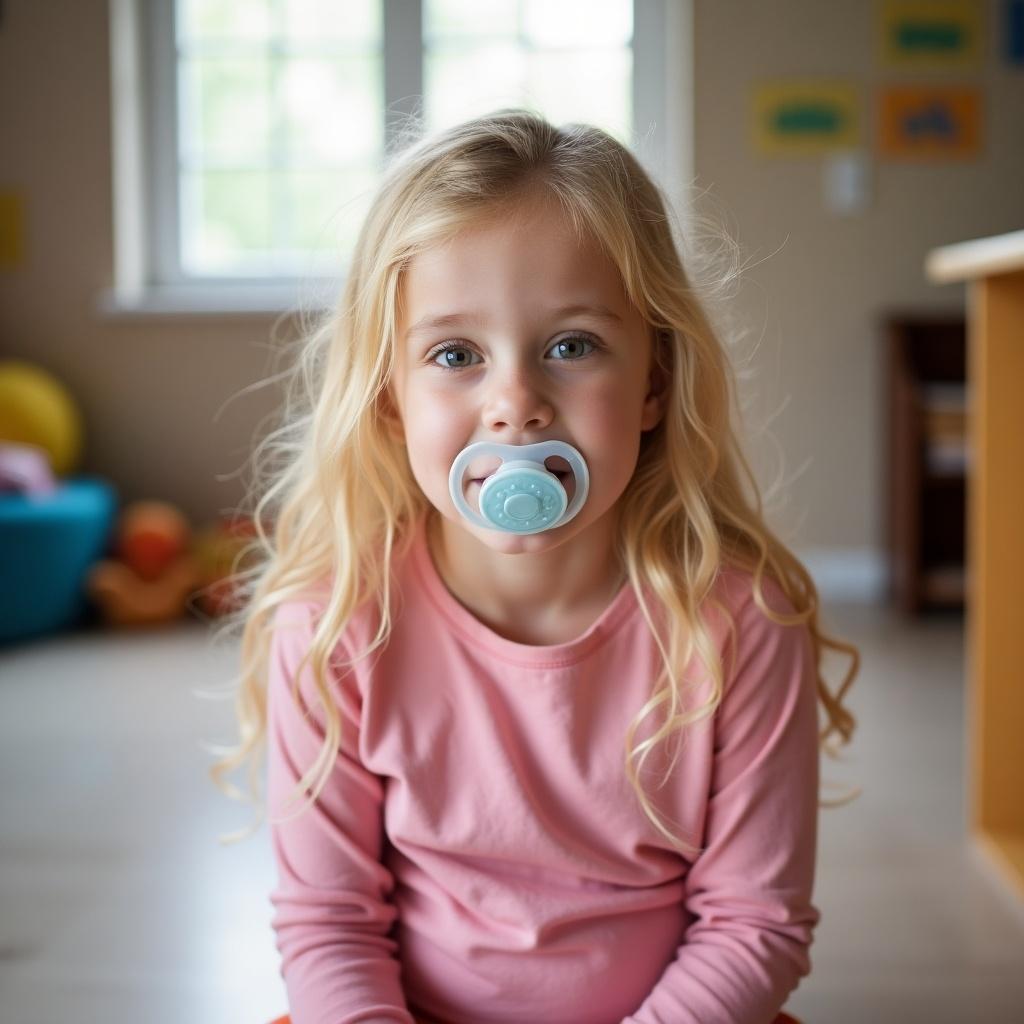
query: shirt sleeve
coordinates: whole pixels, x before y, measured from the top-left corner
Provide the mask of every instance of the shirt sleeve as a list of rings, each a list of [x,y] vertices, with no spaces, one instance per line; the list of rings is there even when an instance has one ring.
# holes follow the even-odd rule
[[[806,625],[783,626],[767,618],[751,598],[736,615],[736,669],[727,677],[725,695],[715,717],[714,758],[703,849],[690,868],[686,884],[686,906],[694,918],[675,957],[642,1005],[623,1024],[770,1024],[799,980],[810,972],[809,946],[821,913],[812,903],[817,839],[818,778],[817,678],[810,632]],[[765,601],[773,610],[790,613],[794,610],[777,584],[765,582]]]
[[[381,864],[383,780],[363,767],[358,754],[361,706],[354,673],[339,666],[328,679],[341,717],[340,746],[323,789],[311,807],[307,790],[284,812],[284,802],[317,757],[324,735],[326,717],[316,695],[311,666],[304,665],[298,687],[299,705],[292,693],[296,670],[312,639],[316,604],[293,601],[280,605],[275,614],[268,669],[267,734],[267,788],[271,843],[277,870],[277,883],[269,898],[275,909],[272,921],[293,1024],[348,1024],[372,1019],[414,1024],[402,992],[396,942],[388,934],[398,913],[389,898],[394,886],[393,875]]]

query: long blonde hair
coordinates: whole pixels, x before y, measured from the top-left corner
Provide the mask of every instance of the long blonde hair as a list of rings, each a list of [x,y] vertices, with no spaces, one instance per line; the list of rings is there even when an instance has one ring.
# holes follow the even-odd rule
[[[600,128],[585,124],[554,125],[528,109],[505,109],[481,116],[430,137],[412,140],[392,158],[359,231],[340,303],[305,332],[288,373],[282,421],[255,449],[249,500],[257,534],[237,581],[244,603],[224,624],[222,632],[241,631],[241,671],[234,689],[240,741],[209,769],[216,785],[235,799],[248,799],[224,777],[248,759],[251,794],[259,816],[248,829],[221,840],[228,843],[251,833],[264,817],[259,773],[265,751],[267,664],[274,609],[328,580],[322,612],[302,664],[310,666],[325,716],[324,744],[291,796],[308,791],[312,803],[327,780],[340,743],[340,717],[327,682],[343,629],[363,601],[376,602],[377,635],[349,664],[387,643],[392,621],[391,566],[410,546],[416,521],[431,508],[412,475],[401,442],[385,428],[385,390],[393,368],[397,295],[403,271],[414,257],[494,211],[513,210],[516,197],[539,187],[558,200],[578,236],[595,238],[619,269],[629,299],[641,312],[657,340],[655,355],[669,379],[667,409],[659,426],[644,434],[635,473],[620,502],[618,552],[664,663],[646,704],[624,732],[625,770],[649,821],[683,854],[698,852],[662,823],[638,776],[658,743],[713,715],[723,697],[724,671],[702,608],[724,565],[752,572],[754,599],[763,613],[782,625],[806,624],[812,637],[819,697],[828,718],[819,741],[833,758],[832,733],[848,744],[856,722],[841,700],[860,666],[857,649],[822,632],[816,586],[805,567],[767,527],[758,488],[732,426],[735,389],[732,367],[706,308],[714,290],[705,281],[703,297],[677,254],[687,241],[666,212],[672,206],[628,149]],[[714,682],[706,703],[685,708],[682,670],[696,650]],[[850,654],[852,664],[837,693],[831,693],[819,671],[825,646]],[[761,584],[766,572],[781,587],[796,614],[784,616],[767,606]],[[662,637],[644,593],[653,594],[669,635]],[[656,713],[657,731],[636,743],[640,725]]]

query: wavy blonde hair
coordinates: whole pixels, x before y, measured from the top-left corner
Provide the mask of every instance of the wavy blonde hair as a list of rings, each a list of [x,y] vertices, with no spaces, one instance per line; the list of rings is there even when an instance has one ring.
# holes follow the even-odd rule
[[[264,818],[259,773],[265,751],[267,664],[274,609],[328,579],[323,610],[301,665],[310,667],[325,716],[324,744],[291,796],[308,791],[312,803],[326,782],[340,742],[340,714],[331,697],[329,665],[338,665],[336,647],[351,616],[364,601],[375,601],[379,627],[373,640],[347,666],[387,643],[392,621],[391,565],[410,545],[417,519],[432,510],[411,473],[401,441],[386,429],[400,280],[412,259],[487,215],[514,210],[517,198],[538,187],[557,199],[579,237],[595,238],[618,268],[629,298],[644,316],[655,340],[655,356],[667,376],[667,408],[660,424],[643,436],[635,473],[620,502],[618,553],[664,663],[649,699],[625,731],[625,770],[649,821],[683,854],[699,853],[661,822],[639,776],[656,745],[713,714],[723,698],[724,670],[701,611],[724,565],[753,573],[755,602],[764,614],[782,625],[807,624],[813,641],[819,697],[828,718],[819,742],[833,758],[832,733],[848,744],[856,722],[841,700],[860,666],[857,649],[822,632],[816,586],[805,567],[767,527],[758,488],[733,429],[735,386],[730,360],[708,314],[714,290],[729,274],[701,286],[683,266],[677,248],[690,241],[667,215],[672,206],[628,149],[600,128],[585,124],[553,125],[533,111],[505,108],[404,145],[391,160],[358,234],[339,305],[305,330],[289,369],[282,421],[253,451],[255,474],[246,498],[257,527],[247,566],[236,576],[244,602],[222,628],[241,632],[241,671],[234,687],[240,741],[209,769],[215,784],[235,799],[248,799],[224,777],[248,759],[251,795],[260,816],[248,829],[221,839],[230,843],[251,833]],[[700,707],[686,707],[682,671],[696,651],[709,669],[714,687]],[[837,693],[832,693],[819,672],[825,646],[847,653],[853,662]],[[788,617],[768,608],[761,586],[766,573],[780,585],[796,613]],[[646,594],[653,594],[669,630],[661,636]],[[637,743],[638,729],[650,715],[658,726],[651,736]]]

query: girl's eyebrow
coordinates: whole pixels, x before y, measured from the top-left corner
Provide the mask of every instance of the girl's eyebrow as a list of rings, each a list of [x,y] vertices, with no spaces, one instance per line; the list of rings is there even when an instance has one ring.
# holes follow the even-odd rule
[[[478,313],[450,313],[441,315],[428,314],[420,319],[406,331],[406,340],[428,330],[461,326],[465,325],[478,326],[485,318]],[[587,315],[595,319],[621,324],[622,320],[620,316],[603,305],[574,303],[552,309],[547,313],[550,318],[575,315]]]

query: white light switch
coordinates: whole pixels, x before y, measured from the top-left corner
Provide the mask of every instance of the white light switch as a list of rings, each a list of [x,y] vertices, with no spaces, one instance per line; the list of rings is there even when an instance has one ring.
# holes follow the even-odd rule
[[[870,197],[870,166],[867,154],[863,151],[850,150],[826,155],[823,164],[823,179],[825,208],[840,215],[849,216],[864,212],[868,208]]]

